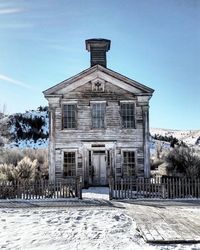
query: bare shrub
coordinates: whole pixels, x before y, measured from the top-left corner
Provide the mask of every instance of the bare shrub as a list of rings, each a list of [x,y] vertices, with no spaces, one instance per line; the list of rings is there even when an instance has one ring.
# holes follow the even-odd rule
[[[0,147],[3,147],[5,144],[4,138],[0,135]]]
[[[200,177],[200,158],[193,149],[186,147],[176,147],[167,155],[166,159],[170,164],[167,169],[168,175],[184,176],[192,178],[196,177]]]
[[[23,152],[21,150],[17,149],[3,149],[2,151],[1,149],[0,156],[0,163],[7,164],[12,164],[12,165],[16,166],[19,161],[23,158]]]
[[[37,177],[36,179],[42,178],[43,179],[48,179],[48,156],[47,149],[27,149],[23,151],[24,156],[26,156],[30,158],[33,162],[36,158],[37,160],[37,171],[36,175]]]
[[[30,181],[35,179],[35,174],[37,166],[37,160],[31,161],[31,159],[27,157],[24,157],[17,165],[14,169],[14,175],[16,180],[21,181],[28,180]]]
[[[15,178],[14,173],[13,169],[14,171],[15,166],[11,164],[1,164],[0,167],[0,181],[13,181]]]
[[[12,166],[16,167],[14,179],[16,180],[21,179],[37,180],[44,179],[48,179],[48,158],[47,149],[26,149],[22,150],[18,149],[0,149],[0,164],[12,165]],[[0,170],[0,174],[3,176],[0,178],[4,179],[7,175],[3,175]],[[34,174],[31,174],[27,172],[31,171],[34,169]],[[25,159],[23,158],[28,158],[29,160]],[[28,168],[33,168],[32,170]],[[29,176],[29,178],[24,176]],[[6,177],[7,181],[9,179]],[[28,169],[24,169],[27,167]],[[24,177],[22,178],[23,175]]]
[[[156,142],[155,146],[155,150],[154,154],[151,155],[151,159],[150,163],[151,167],[151,170],[158,170],[158,167],[164,163],[165,161],[166,156],[169,152],[170,149],[166,147],[165,143],[163,142]]]
[[[154,158],[156,159],[152,159],[150,163],[151,167],[151,170],[153,170],[157,169],[160,165],[164,163],[164,160],[159,158]]]

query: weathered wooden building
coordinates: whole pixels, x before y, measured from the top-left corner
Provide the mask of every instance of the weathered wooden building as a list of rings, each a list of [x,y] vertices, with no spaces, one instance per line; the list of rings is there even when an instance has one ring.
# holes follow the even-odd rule
[[[136,176],[149,177],[150,173],[149,154],[149,101],[154,90],[107,68],[106,57],[106,53],[110,48],[110,40],[104,39],[90,39],[86,41],[86,49],[91,53],[91,67],[68,79],[42,92],[49,103],[50,121],[49,162],[49,176],[52,181],[69,176],[82,176],[83,182],[85,186],[96,185],[107,185],[109,176]]]

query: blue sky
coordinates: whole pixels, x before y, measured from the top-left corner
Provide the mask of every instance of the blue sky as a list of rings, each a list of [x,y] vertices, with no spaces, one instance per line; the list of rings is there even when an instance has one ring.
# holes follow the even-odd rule
[[[42,91],[71,76],[76,74],[90,66],[89,54],[85,49],[85,40],[91,38],[105,38],[111,40],[111,49],[108,53],[107,58],[109,68],[153,88],[155,92],[150,102],[150,126],[154,127],[178,129],[200,129],[200,31],[199,27],[200,19],[200,0],[95,0],[36,0],[32,1],[22,0],[0,0],[0,109],[5,104],[9,113],[16,112],[23,112],[30,109],[34,109],[41,105],[48,105],[42,94]]]

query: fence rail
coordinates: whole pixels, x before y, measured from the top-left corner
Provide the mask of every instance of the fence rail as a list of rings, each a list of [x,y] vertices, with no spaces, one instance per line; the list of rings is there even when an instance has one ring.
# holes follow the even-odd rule
[[[51,198],[55,199],[60,198],[76,198],[74,197],[82,198],[82,191],[81,184],[79,178],[72,178],[64,180],[55,182],[44,181],[32,182],[0,182],[0,199],[44,199]]]
[[[111,178],[109,188],[110,186],[110,199],[132,199],[141,198],[154,199],[158,198],[163,199],[188,198],[200,198],[200,179],[178,178],[167,177],[163,178],[137,178],[127,177],[125,178]]]

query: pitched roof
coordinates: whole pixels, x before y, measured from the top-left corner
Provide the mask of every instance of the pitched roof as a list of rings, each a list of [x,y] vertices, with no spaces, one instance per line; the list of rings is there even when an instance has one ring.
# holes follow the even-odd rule
[[[146,86],[138,82],[120,74],[110,69],[104,67],[100,65],[96,65],[94,66],[89,68],[83,71],[78,74],[67,79],[55,85],[44,91],[43,90],[43,94],[46,96],[55,94],[64,88],[69,87],[70,85],[70,89],[74,89],[78,87],[75,83],[79,82],[79,84],[84,84],[84,80],[83,82],[82,79],[85,79],[85,81],[90,81],[100,76],[100,78],[105,79],[105,78],[109,79],[112,83],[117,85],[117,80],[119,83],[119,81],[123,82],[125,90],[129,87],[140,90],[140,92],[144,94],[151,95],[154,91],[153,89]]]

